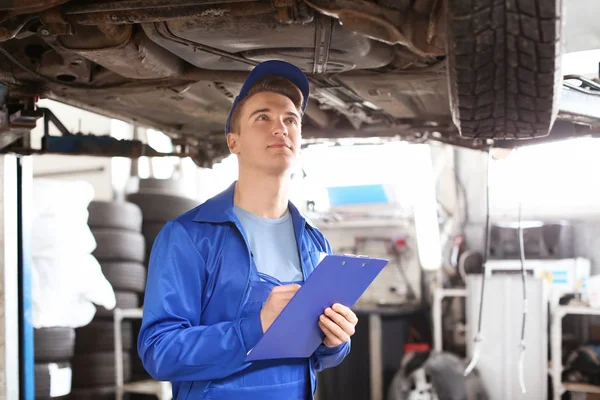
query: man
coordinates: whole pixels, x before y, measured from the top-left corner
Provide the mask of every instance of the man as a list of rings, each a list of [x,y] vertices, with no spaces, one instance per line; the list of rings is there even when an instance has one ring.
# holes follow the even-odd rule
[[[290,175],[299,154],[301,143],[301,120],[309,95],[309,81],[297,67],[280,61],[267,61],[257,66],[249,75],[234,103],[226,124],[227,144],[239,162],[239,178],[228,189],[192,210],[167,223],[155,240],[150,259],[142,325],[138,342],[138,351],[146,370],[157,380],[173,382],[174,399],[281,400],[312,399],[316,388],[316,371],[338,365],[350,351],[350,340],[357,322],[356,315],[346,307],[336,303],[325,310],[318,323],[324,334],[324,341],[309,359],[285,359],[245,362],[245,358],[316,266],[322,253],[332,253],[329,243],[317,229],[305,220],[289,200]]]

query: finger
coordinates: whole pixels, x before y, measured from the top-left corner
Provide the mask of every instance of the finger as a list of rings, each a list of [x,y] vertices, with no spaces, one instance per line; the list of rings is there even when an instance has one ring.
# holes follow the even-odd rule
[[[339,326],[328,317],[324,315],[321,315],[320,319],[324,326],[336,337],[343,342],[347,342],[350,338],[348,334]]]
[[[355,313],[349,308],[341,304],[337,303],[332,306],[333,310],[343,315],[347,321],[354,325],[358,324],[358,319]]]
[[[322,320],[321,323],[325,329],[327,329],[329,334],[328,338],[329,342],[334,342],[340,344],[349,341],[349,336],[344,333],[339,327],[329,320]]]
[[[326,344],[329,345],[333,347],[342,344],[341,340],[336,336],[321,322],[319,322],[319,326],[325,335],[326,339],[323,341],[328,343]]]
[[[321,329],[325,335],[325,336],[329,337],[333,339],[337,338],[325,325],[321,320],[319,320],[318,324]]]
[[[327,308],[324,314],[327,316],[347,334],[351,336],[355,333],[354,325],[347,320],[344,315],[338,313],[330,308]]]

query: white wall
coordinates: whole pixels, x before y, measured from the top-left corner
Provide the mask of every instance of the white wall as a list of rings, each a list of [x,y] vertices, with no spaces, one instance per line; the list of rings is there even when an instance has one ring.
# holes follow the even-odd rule
[[[595,171],[600,170],[600,159],[597,155],[600,151],[600,140],[588,139],[576,140],[520,149],[517,153],[504,160],[493,161],[490,174],[491,194],[491,220],[518,220],[518,201],[522,200],[523,220],[569,220],[574,225],[575,249],[577,255],[588,258],[592,261],[592,273],[600,273],[600,247],[596,246],[600,232],[600,181],[595,178]],[[459,176],[466,190],[469,222],[465,229],[469,247],[483,251],[486,210],[486,153],[462,149],[458,151],[457,162]]]
[[[600,182],[593,175],[600,167],[600,159],[597,155],[600,151],[600,140],[588,139],[579,139],[570,141],[523,148],[502,160],[492,160],[490,167],[490,198],[491,216],[493,220],[506,219],[517,219],[519,202],[522,202],[523,219],[563,219],[586,220],[592,217],[600,217]],[[487,154],[483,152],[461,149],[458,156],[458,166],[460,179],[466,188],[470,222],[475,223],[485,222],[486,212],[486,192]]]

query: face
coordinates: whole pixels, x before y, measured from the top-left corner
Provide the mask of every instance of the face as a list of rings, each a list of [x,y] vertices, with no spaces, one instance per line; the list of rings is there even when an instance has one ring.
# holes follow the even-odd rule
[[[272,175],[280,175],[289,172],[295,163],[300,150],[301,140],[301,121],[299,112],[289,98],[283,95],[271,92],[260,92],[247,99],[240,110],[239,123],[239,133],[230,133],[227,138],[229,147],[232,153],[238,156],[240,170],[244,167]]]

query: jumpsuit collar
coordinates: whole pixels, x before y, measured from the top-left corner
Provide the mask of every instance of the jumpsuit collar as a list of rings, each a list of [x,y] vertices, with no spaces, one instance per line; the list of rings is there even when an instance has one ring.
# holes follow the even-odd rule
[[[227,189],[215,196],[209,199],[199,208],[195,215],[193,220],[196,222],[219,223],[224,223],[228,222],[237,223],[238,221],[234,211],[234,192],[236,181],[234,181]],[[307,224],[314,227],[312,223],[304,217],[291,201],[288,201],[288,208],[294,222],[294,226],[300,228]]]

